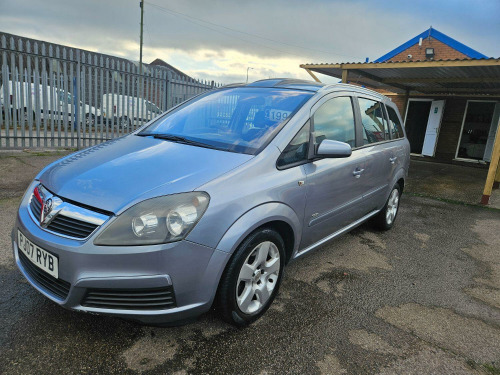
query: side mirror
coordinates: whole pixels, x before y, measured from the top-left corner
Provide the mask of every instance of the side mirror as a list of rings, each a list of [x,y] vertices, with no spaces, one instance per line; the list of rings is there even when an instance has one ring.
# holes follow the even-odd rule
[[[325,139],[319,145],[316,152],[315,156],[319,157],[328,158],[342,158],[351,156],[352,152],[351,146],[346,143],[338,141]]]

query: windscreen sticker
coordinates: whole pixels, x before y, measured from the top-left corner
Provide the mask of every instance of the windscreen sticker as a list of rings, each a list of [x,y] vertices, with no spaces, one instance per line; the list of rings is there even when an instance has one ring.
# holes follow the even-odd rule
[[[266,119],[273,121],[278,121],[285,120],[291,113],[291,111],[287,111],[276,109],[266,109],[265,114]]]

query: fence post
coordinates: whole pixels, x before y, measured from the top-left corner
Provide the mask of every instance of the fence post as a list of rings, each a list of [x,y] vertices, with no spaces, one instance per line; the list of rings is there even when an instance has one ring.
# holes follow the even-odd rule
[[[74,98],[75,112],[74,111],[75,118],[75,122],[77,134],[77,150],[81,149],[81,140],[79,116],[80,111],[79,98],[80,89],[81,81],[80,83],[81,75],[81,71],[80,50],[76,50],[77,67],[76,76],[74,79],[74,94],[75,100]]]
[[[43,119],[43,143],[44,147],[48,147],[47,136],[47,129],[49,125],[49,115],[50,111],[48,103],[49,105],[48,99],[49,101],[48,94],[50,89],[49,87],[47,74],[46,55],[46,50],[45,43],[41,44],[42,66],[41,81],[42,86],[41,104],[42,112],[41,116]]]
[[[41,128],[41,102],[40,98],[41,90],[40,74],[39,55],[39,49],[38,42],[34,42],[33,51],[35,55],[34,60],[34,68],[33,77],[34,75],[33,89],[35,97],[35,109],[36,129],[37,143],[37,147],[41,146],[40,132]]]
[[[76,129],[74,124],[75,120],[75,106],[74,102],[76,93],[75,94],[76,87],[75,82],[76,84],[74,72],[75,69],[73,48],[69,48],[69,56],[70,61],[69,66],[69,73],[70,77],[69,84],[68,93],[70,93],[70,107],[71,114],[68,120],[71,131],[71,143],[72,147],[75,147],[75,132]]]
[[[57,98],[55,99],[55,103],[57,110],[57,132],[58,146],[60,147],[64,144],[63,139],[62,129],[64,125],[64,118],[62,117],[62,113],[63,108],[61,106],[61,95],[62,85],[61,76],[63,75],[62,66],[60,62],[61,54],[60,48],[58,45],[55,50],[56,60],[57,58],[56,73],[56,79],[55,77],[56,85],[56,92]]]
[[[55,147],[54,131],[55,125],[55,120],[54,113],[56,108],[55,105],[58,97],[54,97],[55,92],[57,94],[55,91],[54,78],[54,68],[53,49],[52,44],[49,44],[48,52],[49,60],[49,76],[48,83],[50,87],[50,91],[49,95],[50,103],[49,110],[50,108],[50,124],[51,130],[50,128],[51,142],[50,140],[51,147]]]
[[[3,96],[7,101],[10,96],[9,73],[8,61],[6,49],[7,43],[5,35],[2,35],[1,40],[1,45],[3,49],[2,54],[2,69],[3,91]],[[5,126],[6,131],[5,134],[5,141],[6,147],[9,147],[10,130],[10,126],[11,110],[9,105],[7,108],[4,108]]]
[[[126,107],[126,114],[128,119],[131,126],[131,130],[135,130],[135,121],[132,114],[130,106],[131,102],[130,98],[131,98],[130,92],[131,80],[131,73],[130,62],[127,62],[126,67],[126,76],[125,74],[126,80],[125,79],[126,89],[126,101],[125,99]]]
[[[162,80],[163,84],[161,99],[160,103],[161,105],[161,111],[163,112],[167,110],[167,72],[164,70],[162,70],[161,75]]]
[[[167,81],[166,98],[166,110],[169,110],[173,105],[173,101],[172,82],[172,75],[170,71],[168,71],[167,74],[167,78],[166,83]]]
[[[15,62],[15,42],[12,36],[10,39],[11,56],[11,60],[10,62],[11,66],[10,73],[11,73],[12,89],[11,94],[13,98],[12,103],[12,122],[13,138],[13,142],[14,146],[17,146],[17,136],[18,116],[19,102],[18,98],[19,98],[17,86],[17,68]]]
[[[20,116],[21,138],[21,145],[24,149],[25,145],[25,141],[26,111],[26,105],[25,101],[26,93],[24,76],[25,78],[24,67],[23,44],[22,40],[18,39],[18,49],[19,53],[18,56],[20,84],[20,106],[22,110]]]

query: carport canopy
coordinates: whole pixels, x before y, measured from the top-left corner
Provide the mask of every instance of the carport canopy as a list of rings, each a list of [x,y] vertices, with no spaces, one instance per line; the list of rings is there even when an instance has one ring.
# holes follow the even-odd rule
[[[500,96],[500,58],[491,58],[487,59],[435,60],[421,61],[387,62],[316,64],[303,64],[299,66],[305,69],[318,82],[318,77],[313,73],[319,73],[338,78],[344,83],[352,83],[376,89],[382,89],[396,93],[411,94],[416,93],[434,95],[440,94],[465,95],[487,95]]]
[[[364,86],[380,91],[384,90],[400,94],[404,94],[408,99],[409,95],[450,96],[479,96],[483,98],[500,98],[500,58],[485,58],[481,59],[431,60],[421,61],[346,63],[324,64],[303,64],[299,66],[306,70],[314,80],[320,82],[315,73],[319,73],[334,77],[340,78],[343,83],[350,83]],[[492,189],[494,185],[498,186],[500,182],[500,131],[497,130],[487,179],[485,184],[481,204],[488,204]]]

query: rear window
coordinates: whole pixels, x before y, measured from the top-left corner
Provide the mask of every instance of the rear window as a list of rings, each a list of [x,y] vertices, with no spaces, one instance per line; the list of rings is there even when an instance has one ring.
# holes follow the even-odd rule
[[[396,112],[392,107],[386,106],[389,118],[390,131],[391,131],[393,139],[402,138],[404,137],[404,133],[402,127],[402,125]]]
[[[384,141],[386,138],[386,125],[381,103],[379,102],[363,98],[358,98],[360,108],[363,131],[363,145]]]

